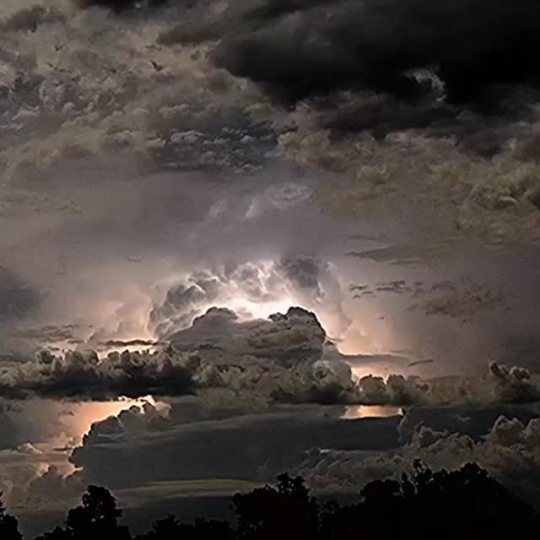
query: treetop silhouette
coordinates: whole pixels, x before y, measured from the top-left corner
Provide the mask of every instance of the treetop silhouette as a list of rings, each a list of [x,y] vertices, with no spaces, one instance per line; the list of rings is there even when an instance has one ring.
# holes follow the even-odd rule
[[[199,519],[191,523],[181,523],[173,515],[156,521],[148,532],[132,537],[128,528],[118,523],[123,513],[117,506],[115,498],[105,487],[90,486],[82,498],[82,504],[68,512],[65,525],[43,535],[36,540],[157,540],[338,540],[401,537],[405,535],[421,539],[501,538],[519,533],[523,538],[537,536],[540,531],[540,521],[534,509],[475,464],[468,464],[455,471],[442,470],[435,472],[417,461],[411,474],[403,474],[399,479],[372,481],[359,490],[358,502],[348,505],[341,505],[334,501],[322,504],[312,495],[301,477],[292,477],[286,474],[279,476],[274,484],[234,495],[231,500],[236,520],[232,522]],[[0,540],[21,540],[16,519],[6,514],[0,506]]]

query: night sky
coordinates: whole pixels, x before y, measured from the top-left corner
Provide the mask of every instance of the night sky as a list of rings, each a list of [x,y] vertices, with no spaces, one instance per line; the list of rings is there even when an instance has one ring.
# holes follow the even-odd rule
[[[267,483],[284,471],[302,475],[316,493],[348,497],[367,481],[398,476],[418,458],[433,468],[458,467],[472,459],[535,504],[540,504],[540,337],[537,314],[540,296],[540,3],[527,0],[2,0],[0,8],[0,492],[29,535],[49,527],[91,482],[113,489],[135,530],[174,508],[182,518],[225,516],[230,493]]]

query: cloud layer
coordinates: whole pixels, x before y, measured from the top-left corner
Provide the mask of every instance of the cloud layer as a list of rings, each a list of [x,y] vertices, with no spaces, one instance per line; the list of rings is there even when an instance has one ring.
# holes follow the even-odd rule
[[[179,396],[196,393],[213,406],[243,407],[248,406],[265,408],[274,403],[315,403],[333,405],[380,405],[385,406],[424,405],[451,406],[467,404],[485,405],[507,403],[528,403],[540,400],[540,381],[526,369],[492,363],[486,374],[425,379],[419,377],[391,374],[386,378],[370,375],[355,380],[351,366],[374,365],[378,356],[347,357],[339,354],[328,340],[326,334],[315,315],[301,308],[290,308],[286,314],[275,314],[266,319],[243,321],[230,309],[212,308],[196,319],[191,326],[170,335],[170,343],[161,345],[154,351],[112,353],[100,358],[97,353],[72,351],[60,357],[43,351],[36,360],[5,367],[0,374],[0,388],[3,396],[9,398],[47,397],[104,400],[121,397],[162,396]]]

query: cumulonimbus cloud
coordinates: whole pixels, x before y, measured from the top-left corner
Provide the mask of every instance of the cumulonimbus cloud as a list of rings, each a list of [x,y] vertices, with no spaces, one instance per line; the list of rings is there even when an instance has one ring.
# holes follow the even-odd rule
[[[169,287],[161,302],[156,302],[149,316],[149,322],[154,333],[162,339],[170,337],[172,333],[185,329],[199,316],[212,307],[229,307],[238,313],[241,318],[255,318],[269,316],[268,310],[278,311],[296,303],[324,315],[333,323],[333,330],[339,334],[345,331],[351,323],[342,306],[343,298],[340,284],[329,263],[312,257],[286,256],[276,261],[272,260],[225,264],[212,269],[197,271]]]
[[[95,352],[68,352],[63,357],[41,352],[36,360],[6,367],[0,373],[0,395],[6,398],[23,399],[36,396],[75,399],[107,400],[123,396],[179,396],[196,393],[204,400],[229,406],[252,404],[265,407],[274,403],[346,405],[420,406],[489,405],[496,403],[524,403],[540,401],[540,381],[525,369],[492,363],[484,375],[447,377],[428,379],[393,374],[386,378],[368,375],[356,381],[346,356],[341,356],[334,350],[316,316],[301,308],[290,308],[286,314],[276,314],[267,319],[243,321],[231,310],[213,307],[204,315],[196,318],[192,326],[171,335],[169,344],[155,351],[112,353],[100,358]],[[326,354],[328,346],[335,352],[331,355]]]

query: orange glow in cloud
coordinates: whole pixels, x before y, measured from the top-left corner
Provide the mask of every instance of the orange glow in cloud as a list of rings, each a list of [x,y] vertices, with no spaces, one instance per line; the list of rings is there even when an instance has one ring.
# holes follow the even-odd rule
[[[147,396],[136,399],[124,398],[115,401],[95,402],[83,402],[70,405],[66,411],[61,416],[60,421],[67,439],[66,442],[71,446],[75,446],[81,443],[84,435],[88,433],[92,425],[105,419],[112,416],[116,416],[122,412],[135,406],[141,409],[145,404],[158,405],[151,396]]]
[[[386,406],[375,406],[355,405],[346,407],[346,410],[342,417],[343,419],[350,420],[373,417],[386,418],[403,414],[402,409],[398,407]]]

